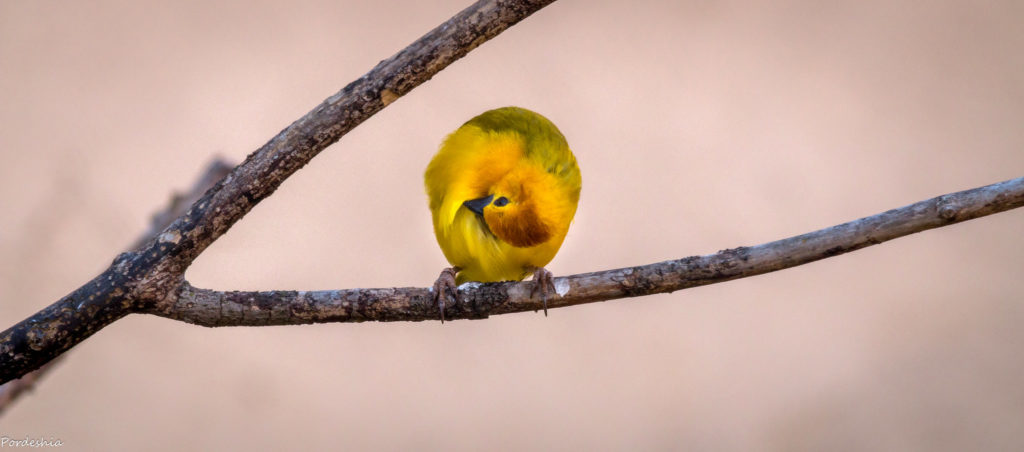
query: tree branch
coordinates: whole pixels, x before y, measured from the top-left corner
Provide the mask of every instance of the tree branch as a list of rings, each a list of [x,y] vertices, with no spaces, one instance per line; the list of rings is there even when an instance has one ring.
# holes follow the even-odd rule
[[[846,223],[797,236],[750,247],[740,247],[702,256],[695,256],[647,265],[554,278],[557,293],[548,300],[548,309],[615,299],[663,293],[772,272],[835,256],[904,236],[1024,206],[1024,181],[1023,177],[982,187],[941,196]],[[354,289],[319,291],[222,292],[196,288],[182,281],[175,300],[161,309],[149,309],[149,313],[204,326],[241,326],[286,325],[337,322],[440,320],[430,288]],[[544,307],[539,296],[531,296],[533,283],[505,282],[489,284],[468,283],[458,287],[461,303],[445,308],[445,318],[485,318],[489,315],[538,310]]]
[[[274,192],[284,180],[357,125],[480,45],[554,0],[480,0],[425,35],[405,49],[385,60],[286,128],[256,151],[161,232],[136,250],[120,254],[108,269],[78,289],[30,317],[0,333],[0,383],[7,382],[39,367],[104,327],[130,313],[164,309],[174,300],[186,269],[196,257],[262,200]]]
[[[186,267],[209,245],[303,165],[358,124],[471,50],[553,0],[481,0],[349,85],[278,134],[250,156],[158,234],[133,251],[119,255],[106,271],[59,301],[0,334],[0,382],[7,382],[43,365],[108,324],[130,313],[149,313],[207,326],[296,324],[350,321],[387,321],[440,319],[428,288],[361,289],[303,292],[220,292],[195,288],[182,279]],[[906,235],[1024,206],[1024,177],[983,187],[946,195],[837,226],[770,243],[648,265],[555,278],[556,295],[547,303],[553,308],[598,301],[667,292],[770,272],[830,257]],[[459,290],[463,302],[445,309],[447,318],[484,318],[490,315],[541,309],[543,301],[530,295],[533,283],[464,284]]]
[[[132,248],[136,249],[159,233],[177,217],[183,215],[187,207],[201,196],[217,182],[228,174],[234,166],[220,158],[215,158],[189,190],[184,193],[174,193],[167,207],[153,215],[150,228],[140,236]],[[0,416],[16,400],[35,386],[44,374],[53,368],[63,356],[60,356],[31,372],[19,378],[0,385]]]

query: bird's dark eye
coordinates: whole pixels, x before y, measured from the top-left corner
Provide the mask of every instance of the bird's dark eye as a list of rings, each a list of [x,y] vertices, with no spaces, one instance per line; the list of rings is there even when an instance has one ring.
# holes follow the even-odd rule
[[[508,204],[509,200],[505,197],[500,197],[494,201],[493,204],[498,207],[502,207]]]

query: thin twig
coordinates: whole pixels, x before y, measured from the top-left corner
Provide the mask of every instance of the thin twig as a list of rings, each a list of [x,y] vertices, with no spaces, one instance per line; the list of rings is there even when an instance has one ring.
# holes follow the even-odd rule
[[[202,174],[189,190],[182,194],[176,193],[172,196],[168,206],[164,209],[154,214],[150,228],[140,236],[133,248],[137,248],[162,230],[174,219],[182,215],[187,207],[226,175],[234,166],[220,157],[212,160]],[[22,395],[32,390],[44,374],[53,368],[65,355],[61,355],[35,370],[19,378],[0,385],[0,416],[16,400]]]
[[[46,373],[62,360],[63,356],[60,356],[31,372],[18,379],[10,381],[0,386],[0,416],[19,398],[23,395],[29,393]]]

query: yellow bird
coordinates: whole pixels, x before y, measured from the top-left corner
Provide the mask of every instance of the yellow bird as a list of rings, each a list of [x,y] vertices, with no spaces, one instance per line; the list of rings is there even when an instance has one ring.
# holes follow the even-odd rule
[[[434,286],[434,294],[443,318],[445,301],[448,292],[457,297],[456,285],[468,281],[491,282],[523,279],[532,273],[544,300],[546,313],[547,294],[551,288],[552,275],[544,268],[553,258],[562,244],[577,208],[582,181],[577,163],[564,137],[553,123],[536,112],[517,107],[504,107],[485,112],[467,122],[447,137],[425,171],[425,182],[436,238],[451,267],[444,270]]]

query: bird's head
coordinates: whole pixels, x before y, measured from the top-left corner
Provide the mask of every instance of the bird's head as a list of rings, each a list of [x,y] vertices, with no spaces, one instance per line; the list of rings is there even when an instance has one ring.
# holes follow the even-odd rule
[[[532,247],[548,241],[555,234],[558,217],[559,203],[549,200],[546,194],[552,192],[549,177],[542,171],[513,171],[489,188],[487,195],[464,202],[466,207],[482,218],[492,233],[501,240],[517,247]]]

